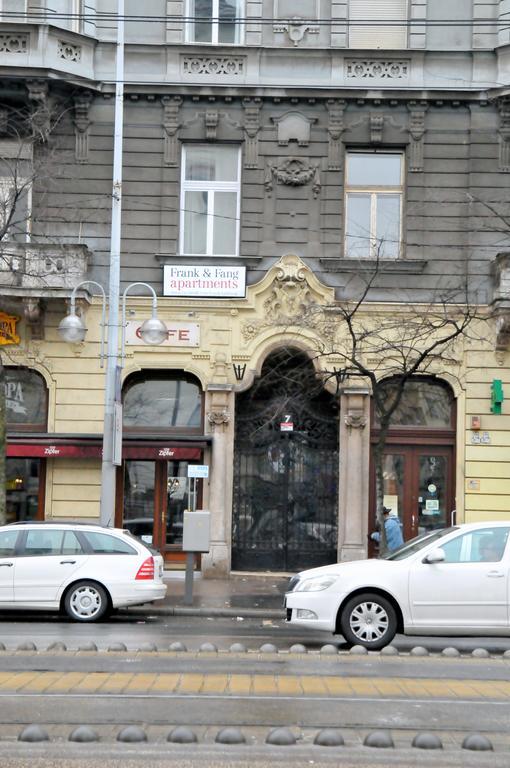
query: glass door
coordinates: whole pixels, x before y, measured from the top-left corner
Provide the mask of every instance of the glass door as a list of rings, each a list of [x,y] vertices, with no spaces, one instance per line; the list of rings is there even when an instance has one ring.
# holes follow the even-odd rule
[[[188,462],[184,461],[168,462],[166,466],[166,485],[164,510],[162,508],[162,527],[164,534],[162,543],[164,551],[175,550],[182,550],[184,509],[189,509],[188,493],[189,489],[189,481],[187,477]]]
[[[397,516],[402,526],[404,540],[408,540],[428,530],[450,526],[454,502],[453,479],[453,446],[425,447],[409,445],[389,445],[386,450],[383,461],[383,476],[384,506],[391,510],[390,515]],[[373,499],[370,532],[375,530],[375,481],[373,481]],[[370,545],[369,554],[376,554],[376,547]]]
[[[157,546],[157,533],[155,523],[156,472],[156,462],[152,461],[126,460],[124,464],[124,487],[123,526],[147,544]]]
[[[184,510],[189,508],[189,481],[187,475],[188,461],[125,460],[124,465],[124,475],[122,511],[117,518],[118,523],[145,542],[159,550],[165,559],[179,561],[185,558],[182,550]]]

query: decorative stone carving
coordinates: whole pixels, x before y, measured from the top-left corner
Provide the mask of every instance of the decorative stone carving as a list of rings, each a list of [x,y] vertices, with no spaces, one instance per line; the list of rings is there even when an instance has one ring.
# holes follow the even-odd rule
[[[278,22],[273,25],[273,31],[276,33],[282,33],[287,32],[289,38],[293,43],[296,48],[302,40],[306,32],[310,34],[319,34],[319,25],[315,24],[300,17],[296,16],[286,22]]]
[[[409,131],[411,139],[410,144],[410,161],[409,170],[413,172],[422,172],[424,167],[423,150],[423,139],[425,131],[425,117],[427,109],[427,104],[412,102],[408,104],[408,109],[410,113]]]
[[[58,57],[64,60],[74,62],[80,62],[81,60],[82,47],[79,45],[73,44],[64,40],[58,40],[57,45],[57,53]]]
[[[89,130],[91,123],[89,119],[89,111],[92,100],[92,94],[87,91],[74,98],[74,109],[75,115],[74,119],[75,131],[75,155],[77,162],[82,163],[88,162],[89,140]]]
[[[307,146],[310,142],[310,136],[311,126],[318,118],[310,118],[296,111],[290,111],[277,118],[273,117],[271,119],[277,126],[277,140],[279,145],[283,146],[287,146],[291,140],[296,140],[299,146]]]
[[[44,308],[42,300],[40,298],[32,297],[25,297],[22,299],[23,307],[23,316],[30,327],[32,339],[42,339],[44,335]]]
[[[363,411],[350,411],[345,415],[344,420],[346,426],[350,429],[364,429],[367,423],[367,420]]]
[[[337,100],[331,99],[327,101],[327,107],[329,114],[328,135],[329,133],[328,160],[328,168],[331,170],[340,170],[342,166],[342,146],[341,141],[342,135],[345,129],[344,120],[344,114],[346,106],[345,100]]]
[[[43,80],[27,80],[26,84],[29,100],[34,103],[31,118],[33,128],[35,133],[38,133],[41,140],[46,141],[50,131],[50,115],[48,103],[48,93],[49,89],[48,82]]]
[[[225,76],[231,76],[238,77],[244,75],[246,61],[246,57],[240,56],[200,56],[182,56],[181,61],[182,71],[184,75],[200,75],[212,77]]]
[[[382,143],[383,135],[384,120],[384,116],[379,114],[371,113],[369,118],[370,130],[370,142],[377,145]]]
[[[496,336],[495,351],[501,353],[510,349],[510,309],[502,310],[496,314],[495,324]]]
[[[410,60],[360,59],[345,59],[345,77],[348,79],[369,80],[378,79],[406,80],[409,78],[410,64]]]
[[[500,116],[499,139],[499,170],[505,172],[510,172],[510,99],[502,99],[498,104]]]
[[[318,164],[310,165],[299,158],[295,157],[289,157],[279,166],[269,164],[264,184],[267,192],[271,195],[273,188],[273,179],[279,183],[288,186],[303,186],[313,181],[312,186],[313,197],[316,198],[320,192],[321,186],[319,170]]]
[[[206,134],[206,138],[209,140],[216,140],[217,134],[217,129],[219,121],[219,115],[218,110],[207,110],[204,115]]]
[[[29,42],[30,38],[29,34],[21,33],[14,31],[9,31],[0,33],[0,53],[12,53],[16,54],[23,53],[27,53],[29,49]]]
[[[260,98],[251,99],[247,98],[242,100],[244,112],[245,151],[244,156],[244,168],[258,168],[258,135],[260,128],[260,114],[262,103]]]
[[[180,109],[183,101],[181,97],[176,97],[165,96],[161,99],[163,106],[164,149],[164,161],[167,166],[173,167],[177,167],[178,163],[179,150],[178,141],[178,132],[181,125],[179,118]]]
[[[207,416],[209,424],[214,427],[228,424],[230,421],[230,413],[226,410],[220,410],[216,411],[212,411],[208,412]]]

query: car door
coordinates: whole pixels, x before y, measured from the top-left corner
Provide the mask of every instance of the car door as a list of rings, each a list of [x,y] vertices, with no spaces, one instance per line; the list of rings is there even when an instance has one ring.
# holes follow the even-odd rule
[[[18,529],[4,530],[0,534],[0,603],[12,603],[14,599],[14,576],[16,563],[15,548],[19,533]]]
[[[445,629],[473,631],[508,627],[509,622],[508,601],[509,577],[509,527],[500,526],[474,529],[451,538],[445,543],[437,542],[445,554],[445,561],[436,563],[423,562],[425,555],[418,556],[409,572],[409,600],[413,628]],[[483,560],[483,546],[486,539],[491,539],[496,547],[489,559]]]
[[[81,570],[90,556],[85,553],[78,537],[72,529],[58,529],[40,526],[26,530],[17,561],[14,585],[14,602],[36,605],[40,603],[53,603],[57,601],[60,588]]]

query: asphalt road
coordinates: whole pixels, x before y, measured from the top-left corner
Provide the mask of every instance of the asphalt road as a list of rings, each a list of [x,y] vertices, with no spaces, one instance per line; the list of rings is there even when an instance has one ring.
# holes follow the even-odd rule
[[[510,660],[500,654],[510,647],[510,639],[451,639],[399,638],[397,643],[404,650],[420,644],[439,650],[453,644],[467,652],[459,658],[365,655],[313,653],[333,639],[326,633],[298,633],[279,620],[145,615],[126,611],[92,626],[73,623],[56,615],[6,614],[0,617],[0,640],[8,649],[0,653],[0,755],[6,768],[42,767],[105,768],[125,766],[189,766],[261,768],[279,763],[300,766],[425,766],[429,765],[504,768],[510,764],[510,733],[508,729],[508,707],[510,700]],[[48,742],[31,744],[18,741],[22,728],[36,722],[46,729]],[[71,730],[84,724],[96,730],[100,743],[76,744],[69,741]],[[442,740],[441,751],[412,748],[413,737],[427,730]],[[340,729],[345,744],[330,748],[313,744],[319,733],[328,728]],[[266,744],[267,735],[276,727],[289,728],[297,743],[285,746]],[[147,740],[136,745],[117,741],[122,727],[135,724],[141,728]],[[489,739],[494,751],[471,751],[462,747],[464,738],[477,732]],[[196,744],[168,743],[168,735],[175,726],[189,727],[198,739]],[[392,734],[393,748],[365,747],[364,740],[377,730]],[[223,727],[233,727],[243,734],[244,745],[218,744],[217,737]],[[295,643],[306,643],[309,654],[260,653],[262,643],[272,643],[285,652]],[[468,656],[468,651],[485,646],[498,655],[485,659]],[[68,652],[49,653],[44,650],[55,641],[65,642]],[[186,644],[188,652],[168,653],[168,646],[177,639]],[[215,643],[221,653],[206,653],[197,649],[206,641]],[[129,648],[127,652],[104,652],[111,644],[122,642]],[[232,642],[243,642],[249,653],[229,653]],[[15,650],[25,641],[35,642],[38,652]],[[91,641],[99,647],[98,653],[78,649]],[[160,652],[137,650],[153,642]]]
[[[38,649],[46,649],[52,642],[62,641],[71,649],[76,649],[82,644],[94,641],[100,650],[106,650],[110,644],[121,641],[131,650],[135,650],[143,644],[152,643],[166,649],[171,642],[180,641],[190,650],[197,650],[203,642],[213,642],[219,649],[227,650],[233,642],[242,642],[249,649],[258,649],[262,643],[274,643],[279,649],[284,650],[297,643],[305,644],[308,649],[317,650],[326,644],[334,643],[341,649],[346,649],[343,639],[326,632],[307,632],[288,626],[283,620],[255,618],[190,616],[164,616],[151,613],[150,609],[145,613],[139,612],[119,611],[107,620],[92,624],[78,624],[56,614],[24,613],[13,612],[0,614],[0,641],[9,649],[14,649],[20,644],[27,641],[34,642]],[[434,638],[422,636],[405,637],[398,635],[393,643],[399,650],[407,651],[417,646],[423,646],[432,651],[438,651],[451,646],[468,653],[477,648],[484,648],[493,653],[502,653],[510,648],[510,637]]]

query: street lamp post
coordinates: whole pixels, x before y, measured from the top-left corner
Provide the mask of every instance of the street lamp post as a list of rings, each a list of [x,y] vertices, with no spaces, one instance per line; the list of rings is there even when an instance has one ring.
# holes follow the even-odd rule
[[[118,326],[116,321],[114,327],[115,334],[111,334],[112,324],[112,315],[117,319],[119,313],[118,298],[114,306],[110,295],[108,314],[108,325],[106,325],[106,294],[103,287],[94,281],[83,281],[73,289],[70,300],[70,312],[59,324],[58,331],[63,341],[76,343],[84,341],[87,331],[84,321],[76,312],[76,294],[79,288],[87,284],[97,286],[102,294],[101,353],[101,367],[104,359],[104,344],[105,330],[108,330],[107,359],[105,377],[104,421],[100,508],[100,522],[104,525],[111,525],[114,517],[115,501],[116,466],[121,464],[122,424],[120,389],[120,381],[125,349],[126,303],[127,295],[131,288],[138,286],[146,287],[152,294],[152,316],[143,322],[139,331],[141,339],[145,344],[160,345],[168,336],[167,326],[157,317],[157,296],[151,285],[141,282],[136,282],[127,286],[122,297],[122,326],[120,360],[119,365],[118,334]]]

